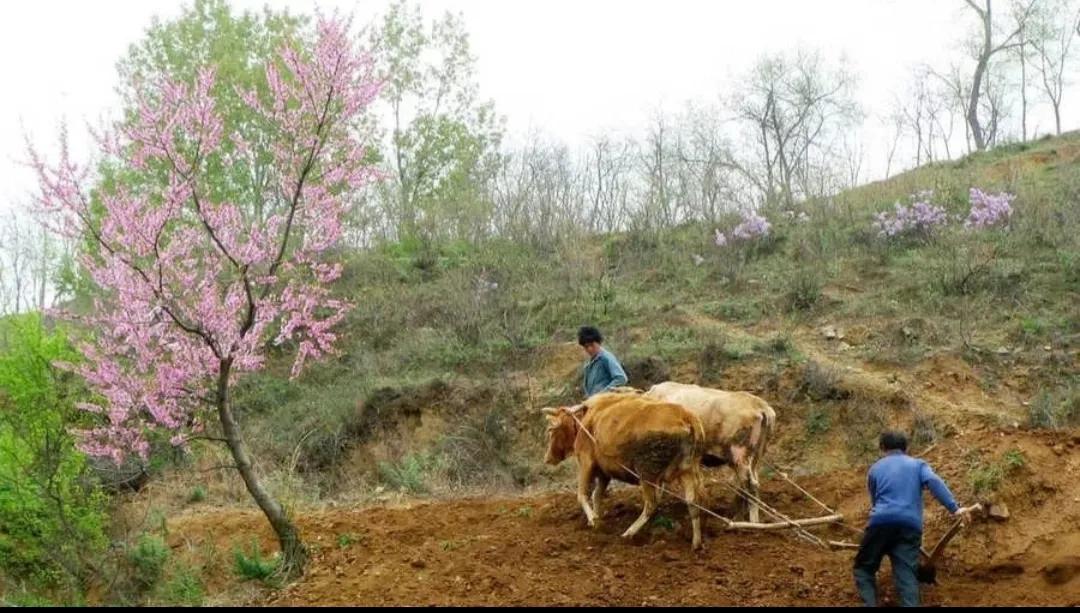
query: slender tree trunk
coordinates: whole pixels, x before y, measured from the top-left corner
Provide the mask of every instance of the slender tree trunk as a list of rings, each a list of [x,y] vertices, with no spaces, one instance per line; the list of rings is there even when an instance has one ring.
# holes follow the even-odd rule
[[[216,401],[223,432],[234,461],[247,489],[270,523],[278,538],[282,556],[280,569],[287,578],[302,575],[307,559],[307,552],[298,531],[281,506],[264,488],[255,473],[229,402],[228,387],[231,365],[231,359],[221,360],[216,395]]]
[[[1022,136],[1022,143],[1028,140],[1026,127],[1027,109],[1026,84],[1027,83],[1026,74],[1026,46],[1025,33],[1021,30],[1021,38],[1019,42],[1019,55],[1021,74],[1020,92],[1021,96],[1021,114]]]
[[[967,121],[970,127],[977,151],[983,151],[986,147],[986,142],[978,114],[980,96],[982,92],[982,83],[989,64],[990,56],[992,52],[992,22],[990,1],[987,0],[985,11],[979,9],[972,4],[973,8],[977,11],[982,22],[983,30],[983,43],[976,66],[969,98],[967,113]]]

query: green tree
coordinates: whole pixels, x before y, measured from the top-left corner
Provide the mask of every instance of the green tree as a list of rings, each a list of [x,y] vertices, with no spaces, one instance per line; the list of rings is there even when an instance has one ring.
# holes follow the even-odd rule
[[[390,115],[390,130],[385,141],[384,168],[392,178],[378,195],[384,212],[393,220],[389,233],[403,240],[417,240],[426,246],[445,239],[480,240],[486,233],[491,214],[491,200],[487,195],[487,183],[503,161],[498,151],[505,121],[496,114],[492,101],[480,101],[475,76],[475,59],[470,52],[468,36],[461,16],[448,13],[426,25],[418,7],[412,8],[403,0],[393,4],[371,35],[372,48],[385,82],[383,97]]]
[[[236,15],[225,0],[194,0],[177,19],[164,22],[156,17],[143,39],[131,46],[126,57],[117,64],[121,82],[119,88],[127,118],[135,115],[151,83],[164,79],[188,83],[195,82],[199,69],[210,67],[215,71],[216,81],[212,94],[225,119],[225,141],[217,156],[214,175],[222,178],[211,186],[210,200],[252,203],[251,215],[262,221],[273,212],[272,205],[258,196],[267,193],[266,186],[271,177],[273,128],[260,121],[243,100],[240,92],[255,90],[262,96],[268,92],[266,72],[268,62],[274,61],[284,43],[303,40],[307,18],[266,9],[260,14],[247,11]],[[102,187],[108,191],[110,181],[152,181],[166,187],[167,168],[110,168]],[[247,164],[223,165],[220,160],[238,156],[246,158]]]
[[[88,476],[86,457],[76,450],[68,428],[77,419],[74,404],[79,389],[69,375],[53,367],[54,361],[71,361],[77,358],[62,331],[46,332],[39,314],[33,313],[0,319],[0,569],[5,574],[41,587],[68,588],[76,594],[92,577],[96,562],[105,545],[104,497]]]

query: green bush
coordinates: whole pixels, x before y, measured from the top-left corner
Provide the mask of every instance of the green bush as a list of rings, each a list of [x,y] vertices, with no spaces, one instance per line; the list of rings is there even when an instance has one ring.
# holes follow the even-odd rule
[[[807,435],[811,437],[821,435],[829,431],[831,424],[829,412],[823,408],[819,407],[814,407],[808,414],[806,420],[806,429]]]
[[[427,474],[433,466],[434,462],[429,454],[415,454],[406,457],[397,462],[379,462],[378,469],[380,480],[387,486],[407,493],[416,494],[428,493]]]
[[[160,537],[148,534],[142,534],[135,546],[128,551],[127,558],[133,570],[133,581],[140,590],[148,590],[152,588],[161,580],[170,552],[169,548]]]
[[[205,588],[196,571],[185,565],[180,565],[172,572],[172,576],[161,585],[158,598],[164,604],[179,606],[189,606],[196,607],[203,606],[205,599]]]
[[[87,415],[74,409],[74,401],[85,398],[71,375],[52,366],[55,361],[77,362],[77,357],[60,330],[47,331],[37,313],[0,319],[0,573],[35,587],[49,588],[57,599],[78,599],[97,559],[105,553],[105,498],[90,476],[85,456],[76,450],[70,428],[84,422]]]
[[[823,282],[819,273],[810,268],[803,268],[798,270],[788,278],[786,285],[785,302],[786,309],[791,312],[808,311],[817,305],[822,299]]]
[[[246,554],[239,548],[234,549],[234,569],[237,575],[246,580],[259,580],[264,581],[273,576],[277,569],[278,563],[278,558],[265,559],[262,554],[258,542],[253,540],[250,549],[250,555]]]
[[[1029,422],[1032,427],[1047,429],[1056,429],[1070,427],[1080,423],[1080,386],[1073,381],[1054,390],[1042,392],[1029,406]]]

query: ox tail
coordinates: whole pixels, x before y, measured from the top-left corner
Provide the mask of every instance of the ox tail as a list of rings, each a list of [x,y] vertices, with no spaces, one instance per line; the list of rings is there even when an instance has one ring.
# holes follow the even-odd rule
[[[752,457],[750,459],[752,469],[756,471],[767,450],[768,443],[773,434],[775,426],[775,416],[773,411],[767,407],[761,411],[759,422],[754,425],[751,434]]]

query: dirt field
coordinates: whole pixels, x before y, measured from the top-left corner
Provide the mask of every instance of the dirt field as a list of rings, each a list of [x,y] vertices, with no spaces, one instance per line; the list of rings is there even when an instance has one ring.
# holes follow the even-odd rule
[[[397,508],[325,509],[304,514],[298,521],[314,551],[307,577],[279,590],[259,589],[239,598],[250,604],[297,605],[609,605],[858,605],[850,573],[852,551],[826,551],[782,533],[723,532],[717,521],[706,522],[706,551],[691,553],[684,506],[668,498],[661,505],[658,519],[632,543],[618,536],[641,510],[637,492],[625,486],[612,492],[602,528],[590,531],[571,492],[515,498],[436,501]],[[1075,453],[1080,437],[985,430],[961,434],[927,456],[945,478],[956,475],[964,448],[976,445],[984,449],[1022,449],[1029,464],[1000,489],[1011,513],[1009,520],[979,522],[950,543],[938,575],[939,585],[923,588],[925,605],[1080,605],[1080,490]],[[224,510],[170,519],[170,544],[174,549],[212,547],[223,553],[257,535],[267,553],[276,549],[264,519],[254,512]],[[803,485],[850,518],[849,525],[861,526],[868,510],[861,471],[850,470],[802,480]],[[765,499],[793,516],[806,517],[821,513],[777,478],[765,482]],[[947,525],[942,510],[927,498],[927,542],[932,545]],[[711,473],[711,506],[724,514],[733,501],[716,479],[728,479],[729,472]],[[841,527],[814,528],[819,537],[857,541],[857,535]],[[886,561],[881,574],[885,603],[891,602],[892,590]],[[220,556],[220,577],[230,577],[231,556]]]

